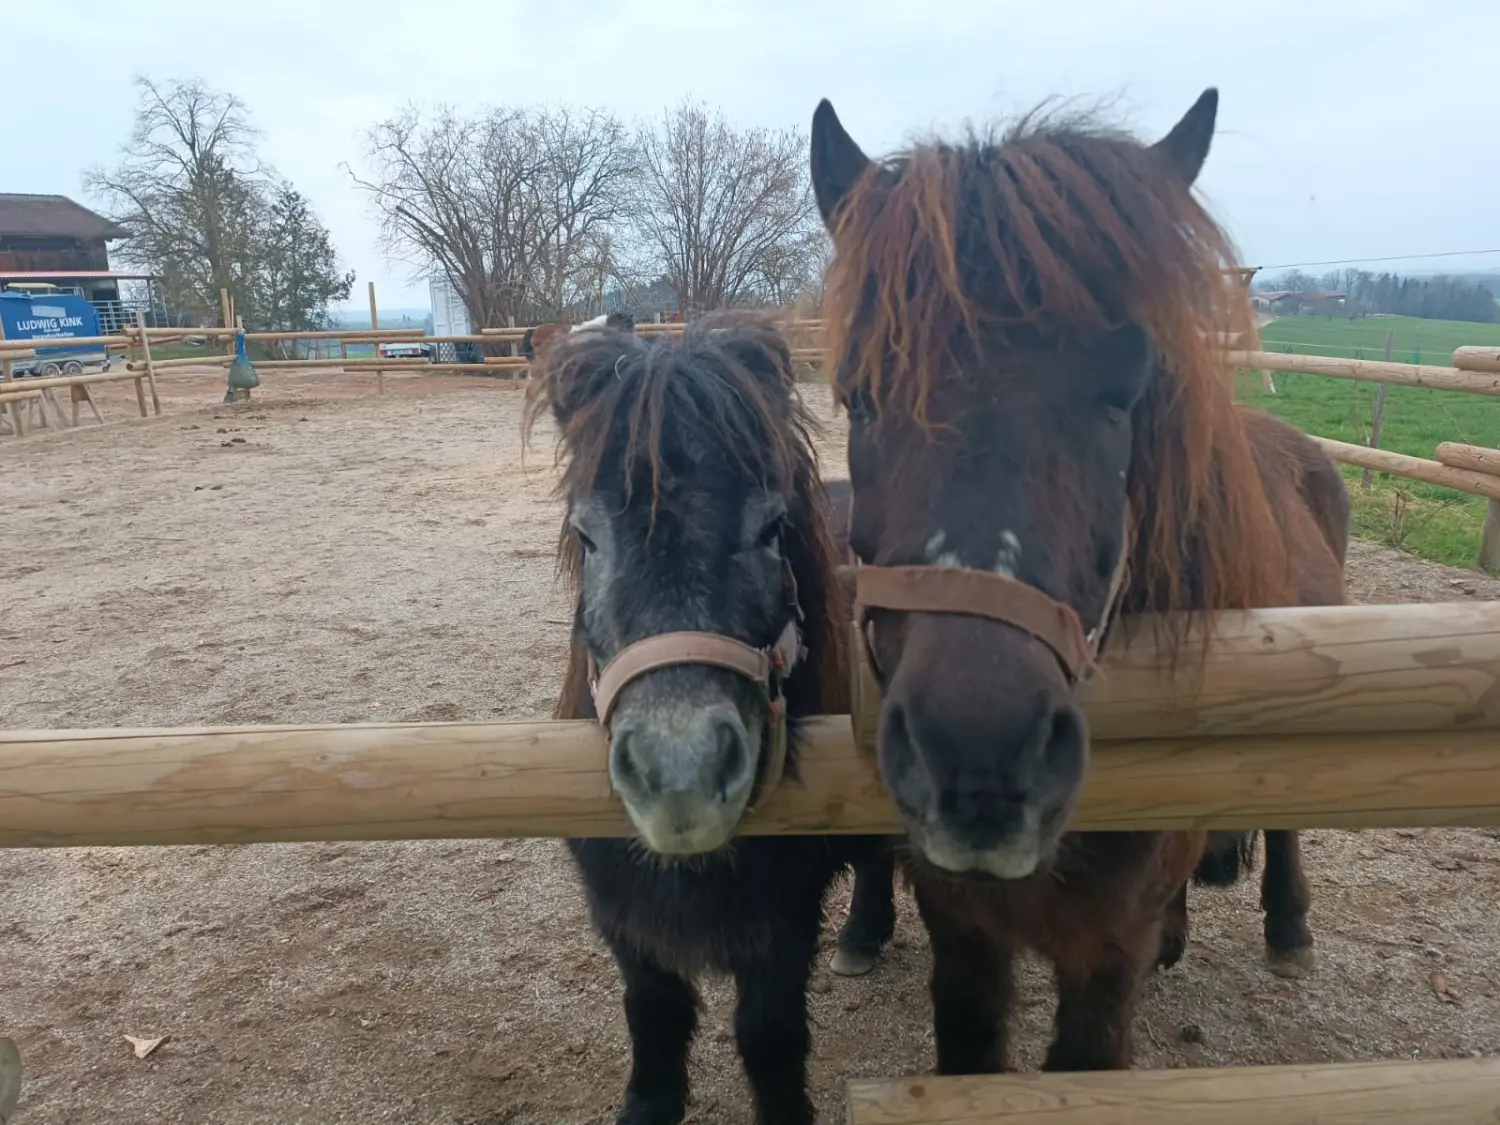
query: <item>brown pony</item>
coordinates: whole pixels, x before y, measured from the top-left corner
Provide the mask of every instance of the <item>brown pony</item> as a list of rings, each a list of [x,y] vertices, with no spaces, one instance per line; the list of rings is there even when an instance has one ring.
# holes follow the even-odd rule
[[[579,324],[564,322],[552,322],[528,327],[522,337],[520,347],[522,355],[530,362],[536,362],[539,356],[544,356],[549,348],[559,339],[579,330],[595,328],[609,328],[633,333],[635,329],[635,320],[628,313],[614,313],[599,316]]]
[[[811,167],[818,204],[835,243],[826,312],[835,392],[850,416],[851,548],[862,565],[1046,597],[1100,644],[1114,614],[1341,603],[1349,505],[1338,470],[1300,431],[1234,405],[1232,378],[1210,340],[1251,323],[1227,239],[1191,193],[1213,135],[1218,93],[1209,89],[1161,142],[1150,146],[1086,120],[1027,119],[1003,137],[921,145],[881,163],[866,158],[824,100],[813,117]],[[1202,881],[1231,882],[1249,857],[1252,834],[1200,832],[1065,834],[1090,755],[1087,729],[1067,667],[1034,631],[970,606],[943,612],[897,611],[870,604],[865,635],[883,698],[877,740],[880,769],[909,834],[911,879],[932,941],[935,1031],[939,1072],[988,1072],[1003,1066],[1013,954],[1029,947],[1054,962],[1060,1003],[1048,1069],[1128,1067],[1133,1012],[1143,977],[1180,956],[1186,937],[1186,883],[1195,870]],[[1308,892],[1294,832],[1266,832],[1265,934],[1273,966],[1291,974],[1309,967]]]

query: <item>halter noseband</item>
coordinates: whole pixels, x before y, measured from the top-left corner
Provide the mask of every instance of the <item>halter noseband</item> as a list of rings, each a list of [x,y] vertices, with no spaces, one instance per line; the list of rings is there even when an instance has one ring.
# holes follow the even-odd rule
[[[1028,584],[991,572],[972,568],[933,565],[873,566],[855,562],[855,621],[865,655],[873,671],[879,669],[868,610],[874,608],[906,612],[946,613],[978,617],[1010,625],[1041,641],[1054,653],[1071,685],[1090,677],[1122,597],[1132,548],[1131,509],[1126,505],[1121,549],[1111,579],[1103,611],[1094,628],[1086,632],[1075,609]]]
[[[803,617],[790,564],[783,564],[791,617],[773,644],[758,648],[726,635],[697,631],[679,631],[657,634],[624,647],[600,669],[591,651],[588,655],[589,686],[598,722],[608,731],[613,710],[623,690],[636,679],[658,669],[691,664],[723,668],[748,680],[765,694],[770,720],[768,755],[753,810],[777,787],[784,776],[787,755],[788,721],[783,685],[798,662],[805,656],[800,626]]]

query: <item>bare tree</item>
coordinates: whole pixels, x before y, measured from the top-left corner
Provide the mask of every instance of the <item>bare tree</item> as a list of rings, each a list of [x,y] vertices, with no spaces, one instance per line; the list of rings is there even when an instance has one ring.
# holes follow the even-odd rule
[[[470,118],[443,107],[428,121],[412,106],[373,127],[367,139],[371,177],[351,176],[372,198],[381,217],[387,250],[425,269],[442,271],[462,296],[475,326],[498,327],[507,323],[560,315],[596,292],[600,247],[629,197],[628,187],[636,171],[635,153],[627,130],[614,118],[600,110],[493,108]]]
[[[1298,270],[1294,269],[1267,280],[1267,289],[1273,291],[1284,291],[1294,293],[1302,293],[1319,289],[1320,280]]]
[[[140,101],[131,138],[123,148],[123,162],[111,172],[96,167],[85,174],[85,190],[104,199],[111,217],[130,233],[117,254],[123,262],[145,268],[159,276],[162,294],[175,313],[197,319],[217,319],[220,289],[229,289],[239,301],[251,268],[255,230],[263,216],[268,173],[255,152],[256,131],[250,126],[244,104],[232,95],[214,91],[198,80],[157,83],[145,77],[136,78]]]
[[[807,138],[796,132],[755,128],[736,131],[721,114],[686,100],[638,133],[643,171],[634,219],[643,250],[673,285],[682,312],[689,316],[718,307],[786,301],[809,283],[818,253],[819,228],[807,174]]]

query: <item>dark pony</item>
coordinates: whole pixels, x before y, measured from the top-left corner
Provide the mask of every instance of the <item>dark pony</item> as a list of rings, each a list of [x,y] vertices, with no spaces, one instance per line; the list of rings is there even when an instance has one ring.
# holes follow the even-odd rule
[[[807,415],[794,389],[789,347],[769,322],[721,313],[692,324],[680,342],[609,332],[575,332],[551,348],[528,392],[527,432],[546,408],[557,424],[566,515],[559,551],[561,569],[577,593],[571,653],[557,718],[597,718],[590,672],[644,639],[693,630],[767,647],[799,613],[805,656],[793,664],[781,696],[792,722],[785,774],[795,779],[799,718],[848,712],[848,609],[836,569],[843,543],[830,524],[830,502],[819,482]],[[772,721],[766,697],[748,681],[719,667],[687,664],[653,669],[628,683],[609,715],[611,781],[638,831],[638,839],[580,839],[567,842],[585,885],[593,924],[609,946],[621,972],[633,1060],[620,1123],[672,1125],[686,1113],[688,1048],[697,1023],[696,977],[706,970],[732,974],[737,987],[736,1038],[761,1125],[809,1125],[815,1116],[805,1085],[810,1042],[805,993],[816,956],[826,891],[853,864],[856,905],[839,946],[869,958],[893,932],[893,862],[888,840],[853,837],[737,836],[737,827],[765,786]]]
[[[1213,135],[1218,93],[1208,90],[1163,141],[1150,146],[1087,119],[1027,119],[1004,136],[925,144],[881,163],[866,158],[825,100],[814,114],[811,157],[816,197],[835,244],[825,312],[836,394],[850,415],[851,547],[863,564],[983,570],[1035,588],[1070,609],[1101,638],[1115,614],[1341,603],[1349,503],[1336,466],[1296,429],[1237,407],[1216,334],[1251,328],[1228,239],[1191,193]],[[1065,834],[1088,761],[1088,731],[1069,676],[1052,651],[1020,626],[972,614],[871,610],[866,632],[883,699],[877,738],[880,768],[910,836],[914,889],[931,938],[938,1068],[944,1072],[997,1070],[1003,1063],[1013,953],[1031,947],[1055,963],[1060,1004],[1049,1069],[1126,1067],[1137,990],[1153,963],[1173,964],[1186,946],[1186,881],[1233,882],[1251,858],[1252,834],[1195,833]],[[1295,976],[1311,967],[1307,890],[1295,832],[1269,832],[1262,895],[1268,951],[1275,970]],[[1169,653],[1183,636],[1167,625]]]
[[[605,328],[632,333],[636,330],[634,318],[629,313],[614,313],[599,316],[577,325],[567,322],[553,322],[528,327],[521,340],[521,354],[532,363],[557,339],[585,328]]]

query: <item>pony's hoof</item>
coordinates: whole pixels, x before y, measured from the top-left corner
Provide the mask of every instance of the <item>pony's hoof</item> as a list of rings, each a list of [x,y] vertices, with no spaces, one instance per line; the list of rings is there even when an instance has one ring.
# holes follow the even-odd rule
[[[5,1125],[9,1122],[19,1100],[22,1086],[22,1065],[20,1053],[13,1040],[6,1038],[0,1038],[0,1125]]]
[[[686,1103],[669,1098],[662,1102],[650,1102],[631,1093],[627,1098],[626,1104],[616,1119],[616,1125],[679,1125],[686,1118]]]
[[[1316,966],[1316,955],[1313,946],[1304,946],[1288,950],[1268,950],[1267,956],[1268,966],[1272,974],[1285,979],[1302,979],[1312,975]]]
[[[834,974],[845,977],[857,977],[869,973],[878,961],[878,951],[869,951],[857,949],[849,949],[839,946],[830,962],[830,969]]]
[[[1161,941],[1156,963],[1158,970],[1170,970],[1179,964],[1185,955],[1187,948],[1187,938],[1182,935],[1164,935]]]

